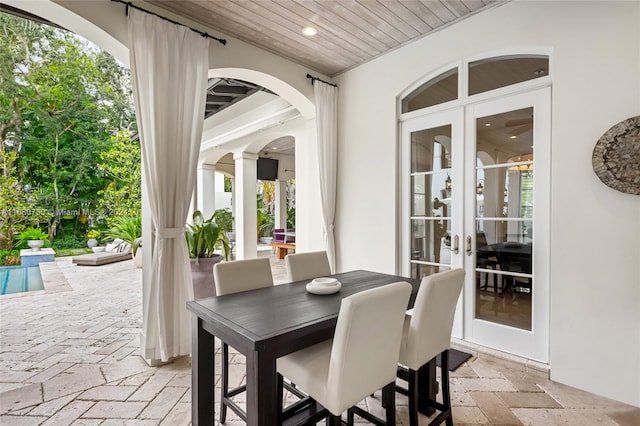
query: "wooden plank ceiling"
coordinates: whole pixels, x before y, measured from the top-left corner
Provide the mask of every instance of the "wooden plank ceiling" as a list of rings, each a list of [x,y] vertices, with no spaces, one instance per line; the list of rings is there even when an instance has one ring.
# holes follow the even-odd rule
[[[505,0],[183,0],[147,0],[147,2],[281,56],[308,67],[328,76],[334,76],[380,55],[390,50],[494,5],[504,3]],[[309,26],[317,29],[317,35],[309,37],[302,34],[302,29]],[[230,43],[226,48],[234,48]]]

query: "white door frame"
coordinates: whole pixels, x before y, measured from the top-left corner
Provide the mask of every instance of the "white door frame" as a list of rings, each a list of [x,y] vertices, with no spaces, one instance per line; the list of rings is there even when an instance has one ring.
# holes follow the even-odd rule
[[[466,169],[465,188],[475,189],[476,155],[476,118],[530,107],[534,108],[533,140],[534,160],[533,249],[533,265],[534,287],[532,293],[532,330],[530,331],[498,324],[484,320],[475,319],[475,294],[476,290],[475,271],[475,249],[472,256],[465,256],[466,281],[464,291],[466,302],[464,316],[465,340],[545,363],[549,360],[549,293],[550,202],[551,92],[550,86],[543,88],[473,104],[467,106],[465,116],[465,171]],[[473,242],[471,248],[475,247],[475,204],[471,197],[475,197],[475,190],[468,190],[465,205],[465,238],[471,237]]]

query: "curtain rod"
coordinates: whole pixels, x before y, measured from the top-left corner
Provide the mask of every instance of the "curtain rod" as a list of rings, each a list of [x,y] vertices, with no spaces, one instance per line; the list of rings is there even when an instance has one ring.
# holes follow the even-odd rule
[[[180,23],[169,18],[159,15],[154,12],[145,9],[135,5],[130,2],[122,0],[110,0],[113,2],[124,4],[126,5],[125,13],[128,17],[128,11],[130,7],[135,9],[155,16],[159,18],[172,23],[178,25],[184,26],[206,38],[214,39],[223,45],[226,45],[227,41],[223,39],[210,35],[207,33],[188,26]]]
[[[316,80],[317,80],[324,83],[334,87],[339,87],[335,84],[333,84],[316,77],[311,75],[312,74],[307,74],[306,77],[307,78],[311,79],[312,86]]]

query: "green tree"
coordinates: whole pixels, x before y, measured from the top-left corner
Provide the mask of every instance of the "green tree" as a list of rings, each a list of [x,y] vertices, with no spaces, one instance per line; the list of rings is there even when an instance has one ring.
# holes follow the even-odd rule
[[[0,45],[0,155],[9,150],[18,154],[14,159],[18,167],[8,164],[5,170],[12,170],[21,184],[36,187],[37,203],[48,212],[49,235],[55,234],[63,214],[71,212],[82,218],[96,207],[98,191],[103,190],[112,179],[98,166],[101,161],[101,153],[109,149],[110,137],[118,130],[132,126],[133,115],[130,96],[128,71],[108,55],[73,34],[0,13],[3,41]]]
[[[98,203],[97,210],[107,217],[132,216],[140,215],[141,209],[141,185],[140,146],[137,141],[132,141],[129,132],[121,131],[111,138],[110,149],[101,153],[100,167],[109,180],[106,187],[98,192],[101,197]]]
[[[1,239],[0,249],[12,250],[15,246],[15,239],[22,231],[31,226],[36,226],[41,220],[46,220],[47,212],[41,209],[37,208],[34,197],[27,193],[9,168],[15,163],[16,152],[2,152],[0,155],[0,167],[3,171],[0,175],[0,241]]]

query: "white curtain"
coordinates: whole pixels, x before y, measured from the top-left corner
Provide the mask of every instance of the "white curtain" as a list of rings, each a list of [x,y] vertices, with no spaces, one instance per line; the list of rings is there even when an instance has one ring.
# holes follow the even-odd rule
[[[315,79],[314,86],[314,95],[316,111],[316,118],[318,153],[320,177],[320,189],[324,227],[324,234],[325,246],[332,272],[335,273],[335,250],[334,225],[337,179],[337,106],[338,88]]]
[[[150,286],[143,294],[143,303],[147,308],[143,318],[143,356],[148,359],[165,361],[191,352],[191,319],[185,305],[193,296],[189,259],[184,233],[184,228],[195,182],[197,161],[199,153],[206,98],[209,41],[185,27],[176,25],[149,14],[130,8],[129,13],[129,35],[132,82],[138,130],[141,136],[142,158],[153,229],[152,269],[143,271],[151,274]]]

